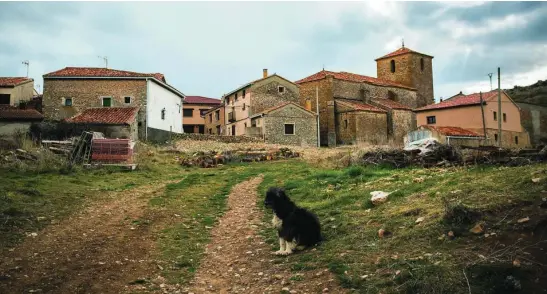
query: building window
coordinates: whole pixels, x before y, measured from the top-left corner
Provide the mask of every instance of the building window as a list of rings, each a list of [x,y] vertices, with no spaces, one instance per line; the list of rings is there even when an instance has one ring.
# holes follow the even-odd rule
[[[213,113],[209,114],[209,121],[211,124],[212,120],[213,114],[211,114]]]
[[[497,121],[497,112],[494,111],[493,113],[493,117],[494,121]]]
[[[393,91],[389,90],[388,91],[388,99],[393,101],[397,101],[398,100],[397,96]]]
[[[518,145],[518,136],[516,136],[514,138],[515,140],[515,144]]]
[[[235,95],[235,99],[233,100],[237,101],[238,99],[238,94],[236,91]]]
[[[230,99],[228,98],[225,99],[227,105],[231,104],[230,103]]]
[[[246,90],[243,90],[242,93],[242,98],[245,98],[246,94]]]
[[[103,97],[102,100],[102,106],[105,107],[111,107],[112,105],[112,98],[110,97]]]
[[[205,114],[208,110],[209,109],[200,109],[200,116],[204,116]]]
[[[295,125],[293,124],[284,124],[284,132],[285,130],[284,134],[287,135],[294,135],[295,133]]]
[[[278,91],[281,95],[282,94],[285,92],[285,87],[283,86],[278,86]]]
[[[125,96],[124,99],[124,103],[127,104],[131,104],[131,97],[129,96]]]
[[[497,143],[498,140],[498,134],[494,134],[494,138]]]
[[[215,119],[217,122],[220,118],[220,110],[217,110],[215,113]]]
[[[65,98],[64,101],[64,106],[72,106],[73,100],[72,102],[72,98]]]
[[[5,105],[9,105],[11,100],[10,97],[12,95],[8,94],[0,94],[0,104]]]
[[[183,109],[183,117],[193,117],[193,109]]]
[[[231,130],[232,134],[230,135],[235,136],[236,136],[236,129],[235,125],[232,125]]]
[[[393,60],[391,60],[390,64],[390,68],[392,73],[395,73],[396,68],[395,65],[395,61]]]
[[[436,124],[436,116],[427,116],[427,124]]]
[[[421,71],[424,71],[424,60],[422,57],[420,60],[420,65]]]
[[[346,118],[344,121],[345,128],[347,129],[348,125],[348,121]]]
[[[503,122],[507,122],[507,120],[506,113],[503,113]]]
[[[246,104],[244,103],[242,107],[242,110],[245,110],[246,108]]]
[[[164,107],[161,111],[161,119],[164,120],[165,120],[165,109]]]

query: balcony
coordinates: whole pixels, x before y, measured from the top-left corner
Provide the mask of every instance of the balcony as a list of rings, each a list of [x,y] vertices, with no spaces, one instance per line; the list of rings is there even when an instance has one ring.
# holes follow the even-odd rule
[[[228,113],[228,121],[230,122],[234,122],[236,121],[236,117],[235,112],[231,111],[233,112]]]

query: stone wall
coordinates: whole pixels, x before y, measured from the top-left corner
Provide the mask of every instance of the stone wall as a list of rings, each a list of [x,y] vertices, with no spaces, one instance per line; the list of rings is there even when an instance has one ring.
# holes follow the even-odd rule
[[[337,127],[337,144],[352,145],[356,144],[356,112],[337,112],[337,120],[340,122]]]
[[[31,124],[32,122],[17,121],[9,122],[1,121],[0,124],[0,136],[10,136],[16,133],[21,132],[28,132]]]
[[[251,93],[249,113],[249,116],[256,114],[285,102],[293,102],[299,104],[299,88],[294,84],[276,76],[273,76],[265,80],[255,83],[250,89]],[[285,89],[283,93],[279,93],[278,87],[282,85]]]
[[[246,136],[221,136],[217,135],[197,134],[173,134],[172,139],[183,140],[211,141],[221,142],[228,143],[244,143],[263,142],[263,140],[259,138],[250,137]]]
[[[317,107],[316,98],[316,86],[318,89],[318,94],[320,118],[320,137],[321,145],[324,146],[328,145],[329,121],[330,123],[332,132],[335,132],[335,124],[333,119],[328,120],[329,114],[327,111],[327,103],[333,101],[332,89],[333,79],[331,78],[327,78],[321,80],[299,84],[300,92],[300,105],[304,107],[306,99],[310,99],[312,108],[314,111]],[[335,110],[332,106],[332,112]],[[335,115],[333,113],[329,116]]]
[[[531,142],[534,145],[547,144],[547,107],[524,103],[516,103],[520,108],[520,113],[522,126],[529,134]]]
[[[207,114],[206,115],[204,122],[205,122],[205,134],[220,135],[225,134],[225,128],[224,130],[225,122],[225,109],[224,107],[220,107],[215,110],[214,110]],[[218,113],[218,120],[217,118],[216,113]],[[209,133],[209,130],[211,130],[211,133]]]
[[[265,142],[273,144],[308,146],[313,147],[317,146],[317,132],[316,117],[313,115],[305,111],[294,106],[289,105],[264,116]],[[294,135],[285,135],[285,124],[294,124]]]
[[[393,123],[393,136],[392,134],[393,143],[397,145],[404,145],[404,139],[407,134],[412,131],[416,129],[415,115],[412,111],[406,110],[392,110],[390,112]]]
[[[355,118],[356,124],[356,142],[360,144],[364,143],[374,145],[382,145],[387,144],[388,140],[387,129],[387,116],[385,113],[363,112],[356,112]]]
[[[358,83],[340,80],[333,80],[333,96],[337,98],[354,99],[362,101],[361,89],[364,90],[365,99],[388,99],[393,96],[393,100],[412,108],[416,107],[417,103],[417,92],[415,91],[402,88],[380,86],[364,83]],[[392,94],[388,93],[392,91]]]

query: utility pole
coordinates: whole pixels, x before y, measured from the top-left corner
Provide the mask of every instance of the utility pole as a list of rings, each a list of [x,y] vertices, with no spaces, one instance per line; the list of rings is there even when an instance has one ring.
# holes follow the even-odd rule
[[[502,148],[502,143],[501,145],[502,139],[502,120],[503,116],[502,114],[501,95],[501,80],[500,76],[501,70],[500,72],[500,67],[498,67],[498,113],[497,117],[498,121],[498,147]]]
[[[27,70],[26,73],[26,77],[28,77],[29,71],[29,61],[27,60],[26,60],[21,63],[25,65]]]
[[[318,93],[318,86],[316,86],[316,104],[317,122],[317,147],[320,147],[320,127],[319,110]]]
[[[482,118],[483,130],[484,137],[485,141],[487,137],[485,121],[484,108],[484,104],[482,96],[482,90],[480,93],[480,102]]]
[[[103,60],[105,63],[105,68],[108,68],[108,57],[106,56],[99,56],[97,57],[103,59]]]
[[[493,73],[489,73],[488,75],[490,79],[491,92],[493,90],[492,85],[492,79]]]

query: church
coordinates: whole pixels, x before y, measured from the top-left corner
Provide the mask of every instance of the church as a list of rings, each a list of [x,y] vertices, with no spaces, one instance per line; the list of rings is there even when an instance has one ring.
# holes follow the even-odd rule
[[[405,135],[416,128],[416,120],[413,109],[425,106],[434,103],[432,64],[433,56],[417,52],[403,46],[400,49],[376,59],[377,67],[377,78],[346,72],[321,71],[295,82],[300,87],[300,105],[311,105],[314,111],[316,107],[316,95],[319,102],[320,132],[320,142],[322,146],[353,145],[359,144],[382,145],[403,145]]]

